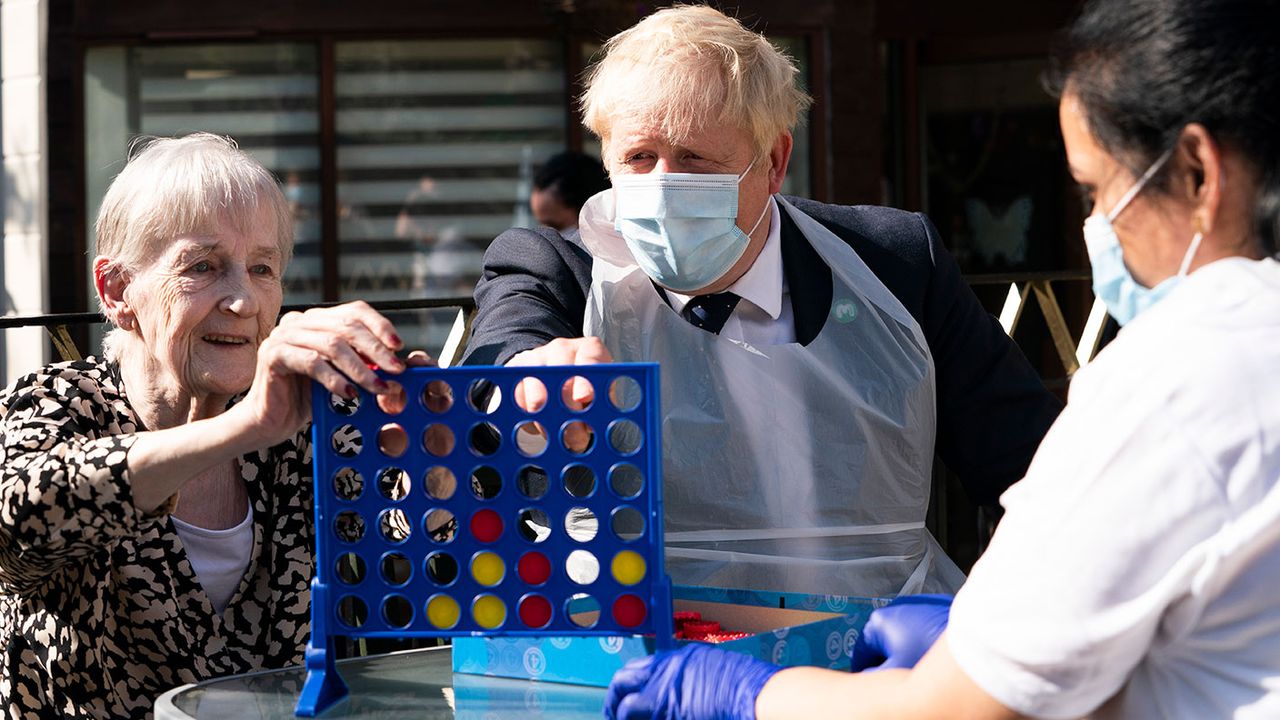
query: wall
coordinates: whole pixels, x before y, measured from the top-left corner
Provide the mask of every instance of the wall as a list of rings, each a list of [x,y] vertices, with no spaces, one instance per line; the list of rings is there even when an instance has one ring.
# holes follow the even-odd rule
[[[0,273],[4,277],[0,305],[4,314],[30,315],[48,312],[47,262],[48,246],[48,191],[46,181],[48,167],[45,92],[45,62],[47,11],[46,0],[0,0],[0,110],[2,114],[0,151],[4,172],[4,231]],[[48,345],[41,327],[4,330],[1,372],[6,383],[48,361]]]

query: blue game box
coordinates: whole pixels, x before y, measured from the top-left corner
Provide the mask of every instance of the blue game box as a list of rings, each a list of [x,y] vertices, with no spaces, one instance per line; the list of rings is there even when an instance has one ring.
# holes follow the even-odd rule
[[[783,666],[814,666],[835,669],[849,669],[850,651],[872,610],[887,603],[888,599],[814,595],[682,586],[673,587],[674,611],[699,611],[704,618],[720,622],[725,629],[753,633],[747,637],[720,643],[719,647]],[[453,639],[452,664],[455,673],[558,682],[606,688],[614,673],[630,660],[654,653],[653,637],[544,637],[504,636],[500,637],[457,637]],[[695,641],[679,640],[680,645]]]

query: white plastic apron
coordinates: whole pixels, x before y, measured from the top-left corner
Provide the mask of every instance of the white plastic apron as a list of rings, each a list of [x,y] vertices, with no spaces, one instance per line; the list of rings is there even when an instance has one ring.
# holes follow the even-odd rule
[[[953,592],[965,578],[923,526],[929,497],[935,428],[934,369],[924,336],[914,319],[844,241],[779,197],[778,201],[833,272],[833,306],[821,333],[807,346],[792,343],[758,348],[697,329],[672,310],[631,257],[612,223],[612,195],[608,190],[591,199],[582,212],[581,238],[595,258],[583,332],[600,337],[617,361],[658,361],[661,365],[667,561],[673,581],[682,584],[841,595],[884,596],[925,591]]]

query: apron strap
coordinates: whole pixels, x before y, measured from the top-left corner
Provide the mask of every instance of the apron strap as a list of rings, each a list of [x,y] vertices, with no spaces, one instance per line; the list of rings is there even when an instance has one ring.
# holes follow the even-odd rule
[[[830,537],[877,535],[923,530],[924,522],[917,522],[868,525],[855,525],[824,527],[797,528],[758,529],[669,532],[664,534],[664,541],[669,544],[683,542],[711,542]]]
[[[904,584],[898,595],[907,595],[918,594],[923,588],[928,575],[928,572],[932,565],[935,552],[931,543],[926,543],[925,553],[919,564]]]

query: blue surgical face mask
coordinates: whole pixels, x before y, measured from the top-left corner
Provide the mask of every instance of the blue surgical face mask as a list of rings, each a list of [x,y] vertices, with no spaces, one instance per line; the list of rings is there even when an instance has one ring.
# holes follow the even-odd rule
[[[618,175],[612,178],[615,195],[615,230],[621,234],[638,266],[654,281],[674,291],[685,293],[708,287],[725,275],[742,256],[749,245],[750,237],[769,210],[767,204],[750,232],[746,234],[736,226],[739,184],[752,167],[753,163],[741,175],[725,174],[661,173]]]
[[[1121,325],[1127,324],[1140,313],[1154,305],[1175,288],[1186,274],[1202,239],[1201,233],[1195,233],[1177,274],[1168,278],[1151,288],[1144,287],[1133,278],[1124,262],[1122,251],[1112,223],[1171,156],[1173,150],[1168,150],[1151,166],[1122,197],[1108,214],[1093,214],[1085,220],[1084,235],[1092,269],[1094,295],[1103,301],[1109,313]]]

